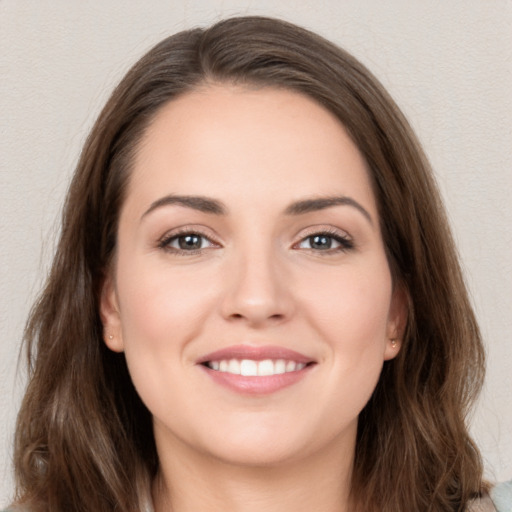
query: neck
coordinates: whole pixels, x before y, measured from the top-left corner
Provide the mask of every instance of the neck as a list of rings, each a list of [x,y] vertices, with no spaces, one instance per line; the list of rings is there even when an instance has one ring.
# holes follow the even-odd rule
[[[308,512],[312,510],[324,512],[347,512],[354,509],[350,502],[350,485],[353,460],[353,447],[348,451],[329,445],[323,453],[317,453],[302,460],[262,466],[252,466],[233,464],[185,449],[179,450],[175,445],[169,458],[160,452],[160,472],[154,483],[153,489],[155,512],[181,512],[195,510],[210,512],[233,510],[240,512],[288,512]]]

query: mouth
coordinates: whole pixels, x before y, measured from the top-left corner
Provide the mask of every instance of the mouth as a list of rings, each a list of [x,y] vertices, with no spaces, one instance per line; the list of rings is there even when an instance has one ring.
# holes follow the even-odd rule
[[[197,362],[214,381],[237,392],[245,394],[268,394],[289,386],[301,380],[316,363],[316,361],[302,354],[280,347],[257,347],[240,345],[221,350],[205,356]]]
[[[208,368],[215,371],[236,375],[240,375],[249,377],[281,375],[281,374],[299,371],[306,367],[308,363],[302,363],[291,360],[279,359],[277,360],[267,359],[259,361],[251,359],[224,359],[209,361],[202,363]]]

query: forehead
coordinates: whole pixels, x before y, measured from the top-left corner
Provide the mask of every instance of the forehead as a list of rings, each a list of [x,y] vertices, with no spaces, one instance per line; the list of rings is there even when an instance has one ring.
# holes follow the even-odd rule
[[[306,195],[332,195],[336,193],[354,196],[366,202],[369,209],[374,208],[374,201],[365,161],[340,122],[334,115],[312,99],[299,93],[281,89],[267,88],[256,89],[229,85],[205,86],[172,100],[159,111],[143,136],[136,155],[128,195],[134,194],[146,202],[166,193],[212,195],[220,197],[228,195],[249,200],[255,197],[266,197],[269,202],[275,199],[296,199]]]

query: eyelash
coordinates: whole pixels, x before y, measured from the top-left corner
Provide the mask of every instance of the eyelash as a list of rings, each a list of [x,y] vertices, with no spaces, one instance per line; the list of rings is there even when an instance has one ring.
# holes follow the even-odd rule
[[[220,245],[205,234],[198,230],[188,229],[184,229],[165,235],[158,241],[158,248],[172,253],[178,255],[188,256],[200,254],[203,251]],[[297,250],[300,249],[299,245],[316,237],[324,237],[335,241],[339,246],[334,248],[330,248],[323,250],[316,250],[313,248],[305,248],[305,250],[324,256],[347,251],[354,249],[355,246],[352,240],[346,235],[341,235],[338,231],[334,230],[325,229],[320,231],[313,231],[305,236],[291,247]],[[195,236],[200,238],[209,242],[210,246],[197,249],[188,250],[169,246],[173,242],[187,236]]]
[[[159,240],[158,245],[159,248],[177,255],[189,256],[199,254],[203,251],[209,249],[213,246],[218,246],[219,244],[212,240],[210,236],[208,236],[200,231],[192,229],[183,228],[183,229],[165,235]],[[210,247],[188,250],[171,247],[170,244],[174,241],[187,236],[195,236],[208,241],[211,245]]]
[[[322,256],[330,255],[348,251],[354,249],[355,245],[352,239],[347,235],[342,235],[339,231],[332,229],[325,229],[318,231],[313,231],[305,236],[297,243],[292,247],[299,249],[299,245],[316,237],[324,237],[333,240],[339,244],[339,247],[325,249],[323,250],[316,250],[312,248],[305,248],[309,251]]]

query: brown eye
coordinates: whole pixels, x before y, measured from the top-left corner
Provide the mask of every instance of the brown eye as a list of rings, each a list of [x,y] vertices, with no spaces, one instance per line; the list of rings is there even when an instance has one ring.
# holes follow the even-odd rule
[[[203,237],[199,235],[195,234],[189,234],[187,235],[183,235],[176,238],[177,243],[180,249],[185,250],[197,250],[202,248],[203,241]]]
[[[180,253],[192,253],[215,246],[215,244],[205,236],[198,233],[190,232],[185,233],[175,234],[162,239],[159,245],[161,248],[172,252]]]

